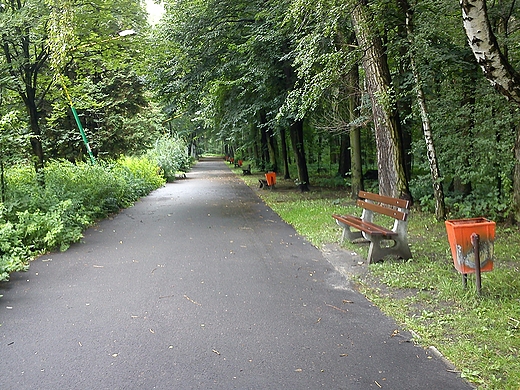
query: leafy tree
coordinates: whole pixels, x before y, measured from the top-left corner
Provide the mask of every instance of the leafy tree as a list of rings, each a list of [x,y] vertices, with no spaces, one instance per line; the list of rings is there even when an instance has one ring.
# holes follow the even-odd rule
[[[502,15],[497,24],[499,29],[501,29],[505,39],[501,48],[491,24],[486,0],[461,0],[464,25],[470,47],[486,77],[495,88],[509,100],[517,105],[520,105],[520,76],[511,64],[507,56],[508,50],[508,42],[514,36],[518,34],[514,27],[510,30],[510,21],[514,20],[519,15],[514,15],[515,5],[514,1],[510,2],[509,6]],[[520,221],[520,125],[516,129],[515,152],[514,189],[513,196],[513,211],[515,221]]]
[[[42,170],[44,162],[44,155],[41,138],[41,108],[47,93],[53,82],[52,78],[48,77],[48,67],[49,51],[46,43],[47,35],[46,27],[48,22],[50,10],[43,1],[35,0],[22,1],[8,1],[0,5],[0,23],[3,60],[1,64],[3,74],[7,75],[4,86],[18,95],[25,108],[31,133],[30,141],[35,158],[35,166],[38,172]]]

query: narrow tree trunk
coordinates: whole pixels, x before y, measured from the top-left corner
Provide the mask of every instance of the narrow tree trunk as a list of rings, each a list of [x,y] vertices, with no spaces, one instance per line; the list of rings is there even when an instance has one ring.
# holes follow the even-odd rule
[[[267,134],[263,125],[266,123],[265,113],[261,111],[260,116],[260,125],[258,129],[260,132],[260,152],[261,156],[260,169],[262,170],[266,170],[266,165],[269,161],[269,149],[267,137]]]
[[[517,125],[515,144],[514,150],[515,162],[514,168],[513,187],[513,211],[514,221],[518,223],[520,222],[520,125]]]
[[[351,169],[350,137],[349,133],[345,132],[340,135],[340,152],[338,168],[338,174],[344,179],[346,175]]]
[[[290,126],[290,132],[292,144],[297,163],[299,187],[300,187],[301,191],[309,191],[309,177],[305,153],[304,143],[303,124],[303,120],[298,120]]]
[[[411,198],[404,167],[404,159],[399,127],[400,123],[391,82],[391,78],[382,43],[380,36],[374,32],[374,21],[366,0],[361,0],[354,9],[352,14],[357,40],[365,54],[362,61],[366,79],[367,91],[371,100],[377,148],[378,162],[379,192],[383,195],[396,197]]]
[[[284,177],[285,181],[290,179],[289,164],[288,158],[287,147],[286,133],[285,128],[280,128],[281,148],[282,157],[284,168]]]
[[[41,185],[44,185],[43,171],[44,165],[44,156],[42,144],[41,139],[41,130],[39,125],[38,116],[38,110],[35,102],[35,98],[32,94],[28,96],[26,105],[29,116],[30,125],[31,131],[30,143],[35,157],[35,168],[38,180]]]
[[[277,172],[279,171],[278,154],[278,148],[276,140],[275,135],[272,129],[269,127],[266,131],[267,142],[269,153],[269,157],[270,167],[272,171]]]
[[[441,221],[446,219],[446,213],[443,186],[437,159],[436,150],[434,145],[432,133],[424,91],[422,87],[421,77],[417,68],[413,52],[410,56],[410,63],[413,75],[415,81],[415,85],[417,100],[421,115],[424,138],[426,143],[427,153],[432,181],[435,203],[435,215],[437,220]],[[406,16],[406,30],[408,39],[413,49],[413,26],[412,21],[413,13],[408,4],[407,0],[401,0],[401,6],[405,12]]]

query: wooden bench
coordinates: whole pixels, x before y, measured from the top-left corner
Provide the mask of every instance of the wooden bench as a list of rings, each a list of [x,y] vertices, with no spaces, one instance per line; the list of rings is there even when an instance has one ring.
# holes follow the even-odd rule
[[[349,215],[343,215],[333,214],[333,218],[335,218],[338,225],[343,227],[342,241],[348,239],[352,242],[358,239],[363,238],[370,241],[370,245],[367,260],[369,264],[375,262],[382,260],[386,255],[395,255],[400,258],[409,259],[412,257],[408,244],[407,235],[407,219],[409,211],[410,202],[406,200],[389,197],[363,191],[359,191],[357,205],[363,209],[361,218]],[[388,216],[394,218],[394,224],[391,230],[373,223],[374,213]],[[357,229],[353,232],[351,228]]]

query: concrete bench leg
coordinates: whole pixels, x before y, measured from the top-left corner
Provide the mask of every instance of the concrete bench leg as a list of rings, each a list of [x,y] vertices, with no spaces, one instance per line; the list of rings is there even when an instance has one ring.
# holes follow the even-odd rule
[[[397,237],[390,239],[385,239],[379,236],[366,237],[370,240],[370,245],[367,260],[369,264],[382,260],[386,256],[393,255],[399,258],[406,259],[412,258],[412,255],[406,239],[401,238],[403,237]],[[392,241],[393,245],[389,247],[382,247],[382,241]]]
[[[360,238],[364,238],[361,231],[352,231],[350,226],[343,223],[336,219],[336,223],[343,228],[342,236],[341,238],[341,242],[343,242],[346,240],[353,241]]]

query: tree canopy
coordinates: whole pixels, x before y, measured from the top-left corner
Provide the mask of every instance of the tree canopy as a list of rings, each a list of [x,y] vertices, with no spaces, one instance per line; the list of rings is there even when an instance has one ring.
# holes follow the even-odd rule
[[[69,106],[73,104],[88,135],[93,152],[100,158],[115,157],[122,153],[141,153],[153,146],[162,134],[176,134],[208,150],[248,159],[260,170],[273,170],[295,180],[302,191],[312,189],[312,180],[325,170],[333,182],[350,189],[353,194],[363,187],[387,194],[413,198],[416,205],[434,211],[439,219],[451,214],[520,220],[520,129],[517,100],[519,57],[517,20],[520,12],[515,0],[495,2],[467,1],[398,0],[394,2],[375,0],[299,0],[235,1],[164,0],[165,13],[157,25],[149,25],[141,1],[26,0],[5,2],[1,7],[2,45],[0,91],[3,134],[16,135],[16,142],[1,141],[6,163],[25,154],[40,170],[47,159],[64,158],[74,162],[85,158],[85,149]]]

